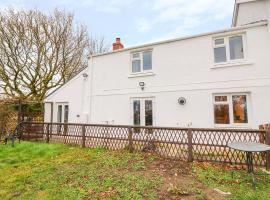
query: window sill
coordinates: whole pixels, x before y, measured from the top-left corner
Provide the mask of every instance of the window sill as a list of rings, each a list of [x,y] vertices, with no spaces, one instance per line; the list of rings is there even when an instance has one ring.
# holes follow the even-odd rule
[[[134,73],[129,75],[128,78],[144,77],[147,76],[155,76],[156,74],[155,73],[151,71],[152,72],[148,72]]]
[[[242,125],[232,124],[227,124],[229,125],[223,124],[225,125],[219,124],[214,124],[214,128],[221,129],[251,129],[251,126],[247,124]]]
[[[240,61],[233,61],[224,63],[220,63],[214,64],[209,68],[214,69],[219,68],[230,67],[241,66],[252,65],[255,63],[246,60],[242,60]]]

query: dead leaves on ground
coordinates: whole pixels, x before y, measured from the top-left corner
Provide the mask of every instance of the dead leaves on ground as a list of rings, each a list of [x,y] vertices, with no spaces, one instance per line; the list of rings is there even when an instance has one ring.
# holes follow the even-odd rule
[[[88,192],[89,195],[97,194],[101,200],[102,199],[106,198],[116,195],[118,193],[113,187],[109,187],[107,191],[97,192],[90,188],[89,188],[87,192]]]

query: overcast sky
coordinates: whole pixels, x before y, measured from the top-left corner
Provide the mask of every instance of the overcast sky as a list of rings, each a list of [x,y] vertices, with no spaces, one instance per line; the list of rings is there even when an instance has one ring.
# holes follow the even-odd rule
[[[167,39],[205,32],[231,27],[234,0],[0,0],[0,10],[10,6],[18,9],[22,8],[26,9],[35,8],[46,12],[50,12],[55,8],[65,9],[74,13],[77,21],[84,24],[88,27],[90,33],[94,35],[104,35],[108,43],[112,43],[116,37],[120,37],[125,46],[131,46]]]

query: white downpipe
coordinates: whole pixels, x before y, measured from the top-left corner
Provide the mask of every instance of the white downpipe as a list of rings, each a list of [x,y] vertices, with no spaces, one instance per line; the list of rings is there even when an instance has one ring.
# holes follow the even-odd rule
[[[89,91],[86,91],[87,89],[86,85],[88,80],[87,80],[88,78],[87,77],[83,77],[82,91],[81,100],[81,114],[84,116],[81,116],[81,118],[80,122],[83,123],[87,123],[88,121],[87,112],[84,111],[87,109],[86,101],[88,100],[86,98],[88,97],[87,92]]]
[[[89,75],[90,79],[89,83],[90,85],[89,90],[90,88],[89,103],[89,114],[88,121],[86,122],[91,123],[92,123],[92,105],[93,99],[92,101],[93,95],[92,96],[93,92],[93,76],[94,68],[93,57],[91,54],[90,58]]]

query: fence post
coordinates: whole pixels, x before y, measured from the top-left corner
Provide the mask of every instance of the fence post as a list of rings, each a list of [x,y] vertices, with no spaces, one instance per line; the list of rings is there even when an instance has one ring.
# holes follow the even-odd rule
[[[270,170],[270,151],[267,151],[266,154],[266,169],[269,170]],[[270,145],[270,130],[266,130],[265,133],[265,140],[266,138],[265,143],[268,145]]]
[[[50,137],[49,138],[50,130],[50,125],[51,124],[47,123],[46,137],[46,143],[49,143]]]
[[[193,162],[193,150],[192,141],[193,135],[192,130],[190,127],[188,130],[188,135],[187,133],[188,139],[188,162]]]
[[[30,141],[30,130],[32,133],[32,129],[31,124],[27,124],[27,141]]]
[[[22,130],[23,123],[20,123],[18,126],[18,131],[17,129],[18,133],[17,131],[19,138],[18,137],[19,140],[19,144],[22,139],[23,135],[23,130],[22,132],[23,128]]]
[[[50,138],[54,137],[53,136],[53,122],[50,122]]]
[[[85,132],[86,130],[85,125],[82,125],[82,145],[81,143],[82,148],[85,148]]]
[[[129,134],[128,132],[128,139],[129,143],[128,148],[129,146],[129,152],[132,153],[133,153],[134,150],[133,145],[133,139],[132,134],[133,136],[132,129],[130,126],[128,129]]]

